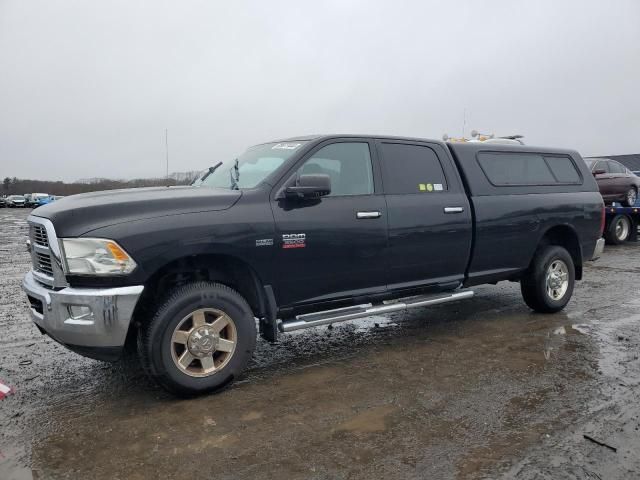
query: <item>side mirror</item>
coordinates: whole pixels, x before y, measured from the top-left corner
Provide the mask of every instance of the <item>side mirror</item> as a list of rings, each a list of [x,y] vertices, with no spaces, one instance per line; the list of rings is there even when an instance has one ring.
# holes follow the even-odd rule
[[[593,171],[593,175],[595,176],[607,173],[606,170],[602,169],[598,169]]]
[[[298,177],[295,185],[287,187],[284,193],[287,198],[316,198],[327,195],[331,193],[331,180],[328,174],[303,174]]]

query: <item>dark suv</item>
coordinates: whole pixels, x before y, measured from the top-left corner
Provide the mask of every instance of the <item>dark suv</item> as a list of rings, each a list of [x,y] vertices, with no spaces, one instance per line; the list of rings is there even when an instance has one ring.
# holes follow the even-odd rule
[[[640,178],[633,173],[623,165],[616,161],[602,158],[591,158],[585,160],[596,180],[601,194],[605,202],[619,202],[628,207],[634,206],[638,198],[638,192],[640,189]]]

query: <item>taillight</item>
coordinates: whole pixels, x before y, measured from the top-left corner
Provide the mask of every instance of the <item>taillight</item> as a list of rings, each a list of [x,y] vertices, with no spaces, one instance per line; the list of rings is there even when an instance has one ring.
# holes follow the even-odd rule
[[[600,232],[601,237],[604,232],[606,219],[606,207],[603,205],[601,213]]]

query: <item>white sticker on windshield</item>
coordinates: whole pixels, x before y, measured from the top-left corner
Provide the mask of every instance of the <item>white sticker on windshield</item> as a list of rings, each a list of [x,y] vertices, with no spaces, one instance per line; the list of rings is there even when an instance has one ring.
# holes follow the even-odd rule
[[[298,143],[280,143],[273,146],[272,149],[294,150],[300,146],[302,144]]]
[[[437,191],[442,191],[443,189],[443,185],[441,184],[434,184],[434,190]]]

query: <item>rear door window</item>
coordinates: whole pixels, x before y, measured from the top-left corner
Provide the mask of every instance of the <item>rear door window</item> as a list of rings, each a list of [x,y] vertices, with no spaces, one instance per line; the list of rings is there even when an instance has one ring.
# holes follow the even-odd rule
[[[626,172],[626,168],[622,165],[620,163],[613,161],[609,161],[609,168],[611,173],[620,174],[625,174]]]
[[[440,161],[434,150],[426,146],[397,143],[380,143],[384,164],[384,174],[383,181],[385,194],[409,194],[425,192],[434,192],[443,191],[448,189],[446,178]]]

